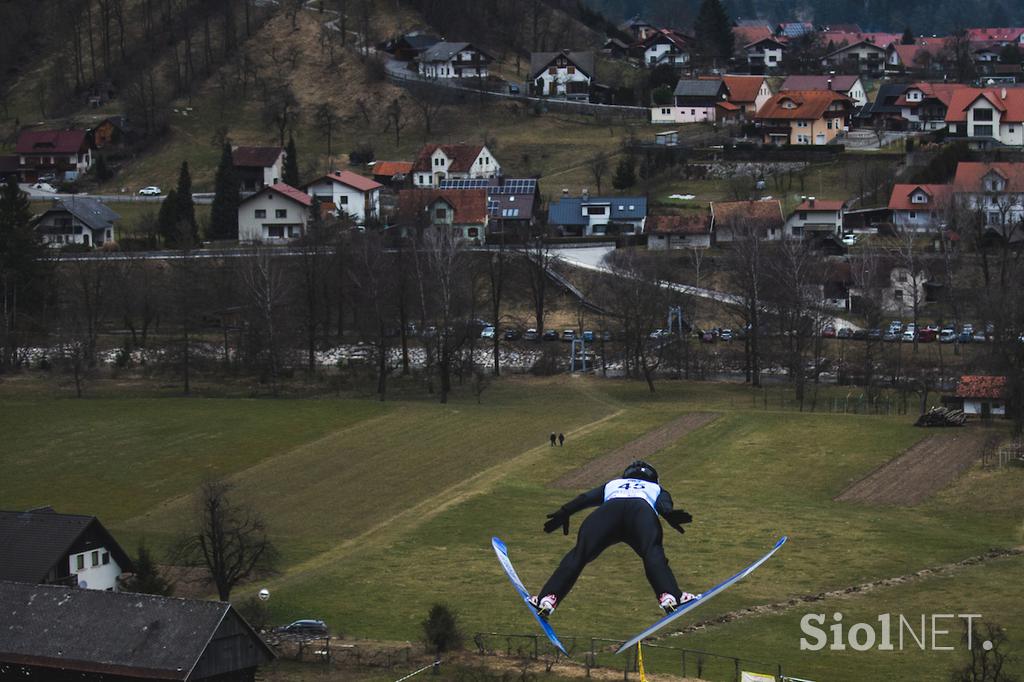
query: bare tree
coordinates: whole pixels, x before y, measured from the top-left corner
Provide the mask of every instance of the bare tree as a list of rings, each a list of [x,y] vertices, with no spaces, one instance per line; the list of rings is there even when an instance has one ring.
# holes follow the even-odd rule
[[[551,271],[558,258],[552,252],[549,244],[542,233],[531,241],[527,241],[523,246],[523,255],[526,261],[525,272],[527,283],[531,296],[536,329],[539,336],[543,334],[546,306],[547,289]]]
[[[425,137],[429,137],[432,133],[432,125],[446,106],[445,95],[443,88],[422,85],[412,87],[406,90],[410,100],[419,112],[423,124]]]
[[[338,118],[331,104],[327,102],[321,102],[317,107],[314,113],[314,120],[319,130],[326,137],[327,149],[327,154],[329,158],[333,156],[332,145],[332,140],[334,128],[338,122]]]
[[[745,369],[746,381],[755,387],[760,385],[761,363],[761,317],[765,285],[767,256],[765,239],[766,227],[760,220],[741,218],[733,214],[727,222],[734,239],[731,245],[729,277],[735,289],[743,299],[741,311],[748,330],[744,338]]]
[[[396,96],[385,109],[385,120],[386,124],[385,129],[394,131],[396,147],[400,145],[401,131],[407,126],[409,121],[407,112],[403,105],[404,96]]]
[[[275,262],[271,251],[264,247],[256,246],[243,265],[242,277],[248,297],[248,301],[253,330],[258,332],[260,344],[257,354],[263,357],[261,365],[266,372],[274,396],[278,394],[281,365],[282,340],[281,335],[282,331],[278,321],[281,309],[285,301],[288,283],[279,266]]]
[[[607,175],[609,168],[609,160],[608,155],[602,152],[598,152],[589,158],[587,162],[588,169],[596,185],[598,194],[602,193],[602,186],[603,178]]]
[[[279,554],[270,539],[267,525],[259,512],[231,498],[233,486],[225,481],[210,481],[202,484],[196,496],[194,517],[190,528],[183,533],[172,549],[171,556],[174,563],[203,566],[206,570],[208,582],[214,585],[221,601],[228,601],[234,587],[244,580],[272,571]]]

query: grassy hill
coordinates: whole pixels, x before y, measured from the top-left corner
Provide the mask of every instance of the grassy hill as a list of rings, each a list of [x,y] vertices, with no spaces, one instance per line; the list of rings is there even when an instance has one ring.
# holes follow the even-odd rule
[[[703,621],[731,611],[903,575],[1023,543],[1022,469],[974,470],[918,506],[869,506],[832,501],[842,489],[927,435],[900,418],[796,413],[759,409],[741,386],[663,382],[656,396],[632,383],[563,378],[501,380],[485,392],[481,405],[465,394],[446,407],[416,399],[380,403],[345,399],[279,401],[164,399],[53,400],[0,388],[0,426],[6,438],[0,496],[11,509],[51,503],[60,510],[95,513],[131,548],[139,538],[162,548],[187,516],[190,492],[205,476],[226,476],[241,496],[263,510],[284,553],[281,575],[266,581],[274,620],[321,616],[345,636],[393,640],[416,639],[427,607],[439,600],[454,605],[468,631],[532,633],[534,628],[497,567],[487,539],[494,533],[506,539],[527,586],[543,581],[573,539],[539,532],[544,516],[577,492],[550,486],[563,475],[691,411],[713,411],[721,416],[650,456],[679,505],[696,517],[684,537],[667,530],[666,549],[684,588],[699,592],[762,553],[782,533],[792,540],[767,566],[693,615]],[[1012,581],[1024,558],[1016,556],[940,572],[933,576],[750,617],[663,642],[782,664],[792,674],[834,680],[938,678],[962,655],[948,652],[800,652],[799,618],[806,613],[840,611],[872,623],[879,613],[979,613],[1008,627],[1015,652],[1024,628]],[[627,548],[616,547],[588,569],[553,621],[564,636],[624,638],[658,616],[639,562]],[[545,438],[551,430],[566,432],[566,447],[551,449]],[[234,596],[243,600],[255,586],[242,586]]]

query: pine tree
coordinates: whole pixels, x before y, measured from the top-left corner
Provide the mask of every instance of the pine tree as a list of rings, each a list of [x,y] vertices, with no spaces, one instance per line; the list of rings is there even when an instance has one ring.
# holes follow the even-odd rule
[[[215,178],[215,192],[211,208],[209,231],[208,237],[213,240],[238,240],[238,213],[240,185],[233,161],[230,142],[224,142],[222,154]]]
[[[298,187],[300,183],[297,154],[293,137],[290,134],[286,152],[286,157],[284,162],[283,175],[283,182],[293,187]]]
[[[30,225],[31,215],[31,206],[27,194],[21,191],[15,182],[9,180],[0,191],[0,273],[7,282],[20,286],[30,283],[41,270],[39,259],[44,255],[45,249],[36,232]]]
[[[906,45],[913,45],[916,41],[911,29],[908,25],[904,30],[899,44]]]
[[[179,241],[179,237],[177,211],[178,207],[177,194],[176,190],[172,189],[167,194],[160,206],[157,220],[158,226],[158,230],[163,240],[165,248],[177,248]]]
[[[134,562],[134,573],[131,578],[127,579],[123,586],[124,591],[165,596],[170,596],[173,592],[174,585],[162,576],[150,552],[144,544],[140,544],[138,548],[138,556]]]
[[[176,192],[176,211],[175,216],[177,223],[176,227],[179,234],[176,246],[185,247],[198,245],[199,241],[198,227],[195,215],[194,204],[192,197],[192,184],[187,161],[182,161]]]
[[[636,182],[635,161],[631,155],[626,155],[621,158],[612,179],[612,184],[614,188],[619,190],[626,189],[633,186]]]
[[[698,57],[706,63],[715,65],[722,64],[732,58],[735,47],[735,40],[729,16],[720,0],[703,0],[694,23]]]
[[[97,177],[100,181],[104,181],[108,180],[112,177],[112,173],[106,161],[106,157],[103,155],[97,155],[95,164],[94,165],[94,169]]]

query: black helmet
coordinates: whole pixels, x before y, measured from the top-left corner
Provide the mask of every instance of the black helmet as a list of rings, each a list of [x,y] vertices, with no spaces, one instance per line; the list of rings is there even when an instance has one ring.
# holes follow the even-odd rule
[[[658,483],[658,473],[651,465],[642,460],[635,460],[624,469],[623,478],[631,478],[645,480],[652,483]]]

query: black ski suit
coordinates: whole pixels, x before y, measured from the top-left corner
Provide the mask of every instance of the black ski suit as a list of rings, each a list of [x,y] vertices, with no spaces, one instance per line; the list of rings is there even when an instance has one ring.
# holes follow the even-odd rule
[[[607,548],[620,542],[626,542],[643,560],[646,576],[656,596],[668,593],[679,599],[681,593],[675,577],[668,564],[662,544],[663,535],[659,515],[664,516],[679,531],[684,532],[679,524],[689,522],[689,515],[680,511],[673,512],[673,502],[669,493],[657,486],[657,495],[652,507],[651,496],[613,497],[617,494],[628,494],[646,486],[650,493],[656,485],[639,479],[615,479],[577,497],[550,516],[551,520],[544,527],[548,533],[561,525],[568,535],[568,519],[571,514],[591,506],[599,506],[580,526],[575,547],[567,553],[540,592],[540,596],[554,594],[560,602],[572,588],[586,564],[594,560]]]

